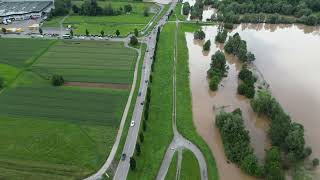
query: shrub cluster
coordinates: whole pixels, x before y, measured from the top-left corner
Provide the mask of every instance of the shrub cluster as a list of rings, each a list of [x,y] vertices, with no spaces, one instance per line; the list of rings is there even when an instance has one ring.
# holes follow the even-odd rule
[[[245,62],[250,62],[255,60],[255,56],[250,52],[248,52],[247,47],[246,41],[242,40],[239,34],[237,33],[232,36],[229,36],[229,38],[224,48],[224,49],[227,53],[235,55],[240,61]]]
[[[215,41],[219,43],[225,43],[227,36],[228,33],[226,29],[219,29],[217,34],[215,38]]]
[[[216,125],[220,132],[222,139],[226,156],[230,161],[235,163],[239,165],[241,169],[250,175],[261,177],[263,176],[263,167],[258,164],[257,157],[254,155],[252,147],[250,145],[250,141],[249,132],[245,128],[244,123],[242,118],[242,114],[240,108],[231,113],[221,112],[216,116]]]
[[[60,86],[64,84],[64,80],[63,76],[59,75],[53,75],[51,79],[51,81],[52,85],[56,86]]]
[[[210,78],[209,85],[210,89],[214,91],[218,89],[218,86],[220,82],[226,71],[226,61],[225,56],[223,52],[219,50],[213,56],[212,54],[210,68],[207,72],[208,78]]]
[[[252,72],[246,68],[244,66],[239,73],[238,77],[242,80],[242,83],[240,83],[237,90],[240,95],[243,95],[247,97],[248,98],[253,98],[255,94],[255,90],[254,83],[256,82],[256,78],[254,77]]]
[[[270,127],[268,133],[269,137],[271,138],[271,142],[273,146],[277,146],[283,151],[290,162],[295,162],[303,159],[310,155],[312,151],[310,147],[305,148],[304,130],[303,125],[291,121],[291,118],[283,110],[280,104],[276,100],[276,99],[272,97],[270,93],[266,91],[259,91],[256,97],[251,100],[251,105],[253,109],[256,113],[265,115],[271,120]]]

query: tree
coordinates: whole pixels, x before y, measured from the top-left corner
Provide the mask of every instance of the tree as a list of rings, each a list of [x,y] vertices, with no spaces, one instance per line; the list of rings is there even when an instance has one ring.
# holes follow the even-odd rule
[[[291,123],[289,131],[287,137],[285,138],[286,148],[288,149],[289,153],[291,152],[296,160],[303,158],[303,154],[305,142],[304,137],[304,129],[302,125],[298,123]]]
[[[141,144],[142,143],[144,142],[144,137],[143,132],[140,132],[139,136]]]
[[[87,28],[85,32],[86,36],[89,36],[89,32]]]
[[[280,150],[276,147],[272,147],[272,148],[266,151],[265,169],[266,177],[267,180],[283,180],[285,179],[283,169],[282,171],[281,164],[281,157]]]
[[[134,158],[132,157],[130,157],[130,168],[131,170],[135,170],[136,168],[136,162]]]
[[[138,44],[138,39],[134,36],[133,35],[130,39],[130,43],[133,47],[134,46]]]
[[[246,172],[247,174],[259,177],[261,177],[263,173],[262,167],[259,166],[257,158],[253,153],[251,153],[244,157],[240,165],[242,170]]]
[[[118,36],[120,35],[120,31],[117,29],[115,33],[117,37]]]
[[[190,12],[190,8],[191,10],[189,2],[185,2],[184,4],[183,2],[183,11],[182,9],[183,15],[188,15]]]
[[[73,30],[71,28],[70,33],[71,37],[74,35]]]
[[[195,31],[194,35],[194,39],[196,39],[203,40],[205,37],[205,33],[200,29],[196,31]]]
[[[227,30],[223,29],[225,30],[220,31],[222,30],[219,30],[218,33],[215,38],[215,41],[220,43],[224,43],[225,42],[227,37],[227,32],[228,34]]]
[[[78,14],[80,10],[79,9],[77,5],[76,7],[75,3],[73,6],[72,4],[72,11],[76,14]]]
[[[132,10],[132,6],[129,4],[128,4],[124,6],[124,12],[126,13],[130,13]]]
[[[134,30],[134,34],[137,38],[139,34],[139,32],[137,28],[136,27]]]
[[[6,32],[6,28],[1,28],[2,33],[5,34]]]
[[[250,52],[248,52],[247,55],[247,61],[250,62],[254,61],[255,59],[255,55]]]
[[[210,40],[207,40],[203,46],[203,51],[209,51],[210,50],[211,42]]]
[[[139,143],[137,142],[136,146],[135,147],[137,157],[138,156],[141,154],[141,148]]]
[[[60,86],[64,84],[64,78],[60,75],[53,75],[51,79],[51,81],[52,85],[56,86]]]
[[[147,127],[146,121],[144,119],[143,124],[143,131],[146,131]]]
[[[4,78],[0,77],[0,88],[1,90],[4,86],[4,81],[5,83]]]
[[[43,32],[42,28],[39,28],[39,32],[42,36]]]
[[[149,15],[149,8],[147,7],[146,6],[143,12],[143,15],[146,17],[150,16]]]
[[[101,29],[100,33],[103,38],[104,36],[104,31],[102,30]]]
[[[319,165],[319,160],[320,159],[316,158],[312,160],[312,164],[315,168],[316,167]]]

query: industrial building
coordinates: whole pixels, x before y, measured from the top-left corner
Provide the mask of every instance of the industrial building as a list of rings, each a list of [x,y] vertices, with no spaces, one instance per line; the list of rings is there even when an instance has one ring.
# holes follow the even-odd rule
[[[37,1],[30,0],[26,1],[22,0],[0,0],[0,22],[4,23],[4,24],[13,20],[24,20],[40,18],[41,17],[47,13],[51,11],[52,8],[54,8],[54,1],[46,0],[35,0]]]

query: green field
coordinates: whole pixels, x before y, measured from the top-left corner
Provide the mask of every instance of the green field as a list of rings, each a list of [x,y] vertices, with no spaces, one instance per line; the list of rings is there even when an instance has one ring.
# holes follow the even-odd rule
[[[195,24],[186,24],[180,23],[178,33],[178,40],[177,67],[176,78],[177,78],[176,82],[177,90],[177,112],[176,116],[177,120],[177,127],[180,133],[186,138],[193,142],[202,152],[205,158],[207,163],[208,173],[208,179],[218,179],[218,173],[214,157],[209,147],[204,141],[198,134],[195,129],[193,120],[192,111],[192,102],[190,89],[189,78],[188,53],[185,36],[185,32],[193,32],[199,28],[199,26]]]
[[[132,2],[110,1],[98,1],[99,7],[104,7],[111,3],[114,9],[118,9],[123,6],[129,4],[132,6],[132,12],[129,14],[123,14],[115,16],[81,16],[73,14],[64,20],[63,24],[65,27],[72,25],[75,35],[84,35],[87,28],[90,34],[99,35],[102,29],[107,35],[115,35],[117,28],[120,32],[120,36],[125,36],[136,28],[141,31],[148,23],[159,9],[159,7],[153,3]],[[61,17],[55,17],[50,20],[45,22],[44,23],[43,27],[59,27],[59,22],[61,19]],[[147,7],[152,10],[146,18],[143,14],[144,9]],[[73,5],[74,4],[80,7],[83,1],[73,1]]]
[[[105,83],[128,84],[131,82],[136,58],[137,54],[134,50],[125,48],[122,43],[89,41],[84,43],[79,41],[60,41],[52,47],[43,55],[36,62],[31,69],[45,77],[51,76],[53,74],[59,74],[63,75],[66,81],[87,82]]]
[[[131,84],[136,54],[133,50],[124,48],[122,43],[114,43],[82,41],[82,42],[47,41],[33,40],[23,51],[23,47],[17,46],[20,52],[29,56],[20,56],[16,75],[11,82],[0,94],[0,179],[81,179],[93,173],[102,165],[112,147],[128,95],[128,89],[120,90],[77,87],[54,87],[50,85],[50,81],[45,78],[49,73],[40,73],[39,68],[56,73],[53,69],[57,68],[57,72],[68,72],[70,70],[60,71],[60,69],[69,68],[73,74],[87,74],[89,82],[96,82],[95,78],[104,79],[100,76],[91,76],[96,70],[95,66],[100,65],[100,69],[112,68],[121,72],[121,68],[126,68],[127,72],[116,73],[103,82],[123,82],[126,75],[125,83]],[[0,44],[15,44],[22,41],[19,39],[0,39]],[[121,55],[111,57],[109,49]],[[0,64],[0,73],[8,67],[4,64]],[[98,49],[102,49],[108,54],[101,54]],[[76,53],[72,51],[78,49],[80,56]],[[90,58],[84,55],[88,53],[92,54]],[[11,59],[9,52],[5,58]],[[92,68],[92,72],[83,70]],[[1,55],[0,62],[5,62]],[[29,47],[41,47],[41,49],[37,48],[32,49]],[[87,52],[81,55],[81,51]],[[112,63],[117,64],[111,67]],[[73,47],[75,42],[77,47]],[[43,46],[44,42],[48,45]],[[120,61],[124,64],[119,65]],[[14,51],[14,47],[10,48]]]
[[[178,154],[176,151],[174,154],[171,162],[167,173],[165,179],[166,180],[175,180],[176,178],[177,164]]]
[[[149,117],[147,121],[147,128],[144,134],[144,141],[141,147],[141,155],[135,158],[137,163],[137,167],[135,171],[129,171],[127,178],[128,179],[144,180],[155,179],[156,176],[166,150],[173,137],[172,124],[172,101],[173,89],[172,85],[173,59],[174,35],[175,24],[167,24],[161,32],[157,50],[153,74],[152,72],[151,95]]]
[[[183,156],[182,160],[181,165],[180,179],[183,180],[197,179],[201,179],[200,176],[199,164],[198,161],[194,155],[190,150],[184,150],[183,152]]]

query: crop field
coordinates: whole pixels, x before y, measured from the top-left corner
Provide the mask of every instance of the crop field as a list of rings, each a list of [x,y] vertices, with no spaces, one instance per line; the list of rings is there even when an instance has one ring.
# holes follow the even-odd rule
[[[66,80],[81,80],[90,82],[119,83],[131,84],[134,65],[137,55],[135,51],[124,47],[122,43],[87,41],[76,42],[72,41],[58,41],[53,44],[49,41],[44,41],[23,39],[27,42],[33,42],[32,46],[25,45],[25,49],[18,45],[16,50],[27,55],[20,57],[16,68],[0,63],[0,75],[14,74],[13,82],[1,91],[0,96],[0,179],[48,180],[65,179],[81,179],[95,172],[104,162],[113,145],[125,104],[129,93],[128,89],[118,90],[103,88],[72,87],[68,86],[53,87],[48,79],[52,73],[62,73]],[[17,44],[23,40],[17,39],[9,39],[10,43]],[[7,53],[8,60],[14,57],[14,53]],[[16,52],[13,45],[9,49]]]
[[[47,48],[52,41],[35,39],[2,39],[4,38],[0,39],[0,63],[5,64],[11,65],[17,67],[22,67],[26,65],[32,57],[39,55],[45,48]]]
[[[52,47],[42,56],[36,62],[31,69],[45,77],[51,76],[53,74],[59,74],[63,75],[66,81],[87,82],[106,83],[129,84],[131,81],[137,54],[134,50],[125,48],[122,43],[104,42],[89,41],[85,42],[69,41],[60,41]]]

